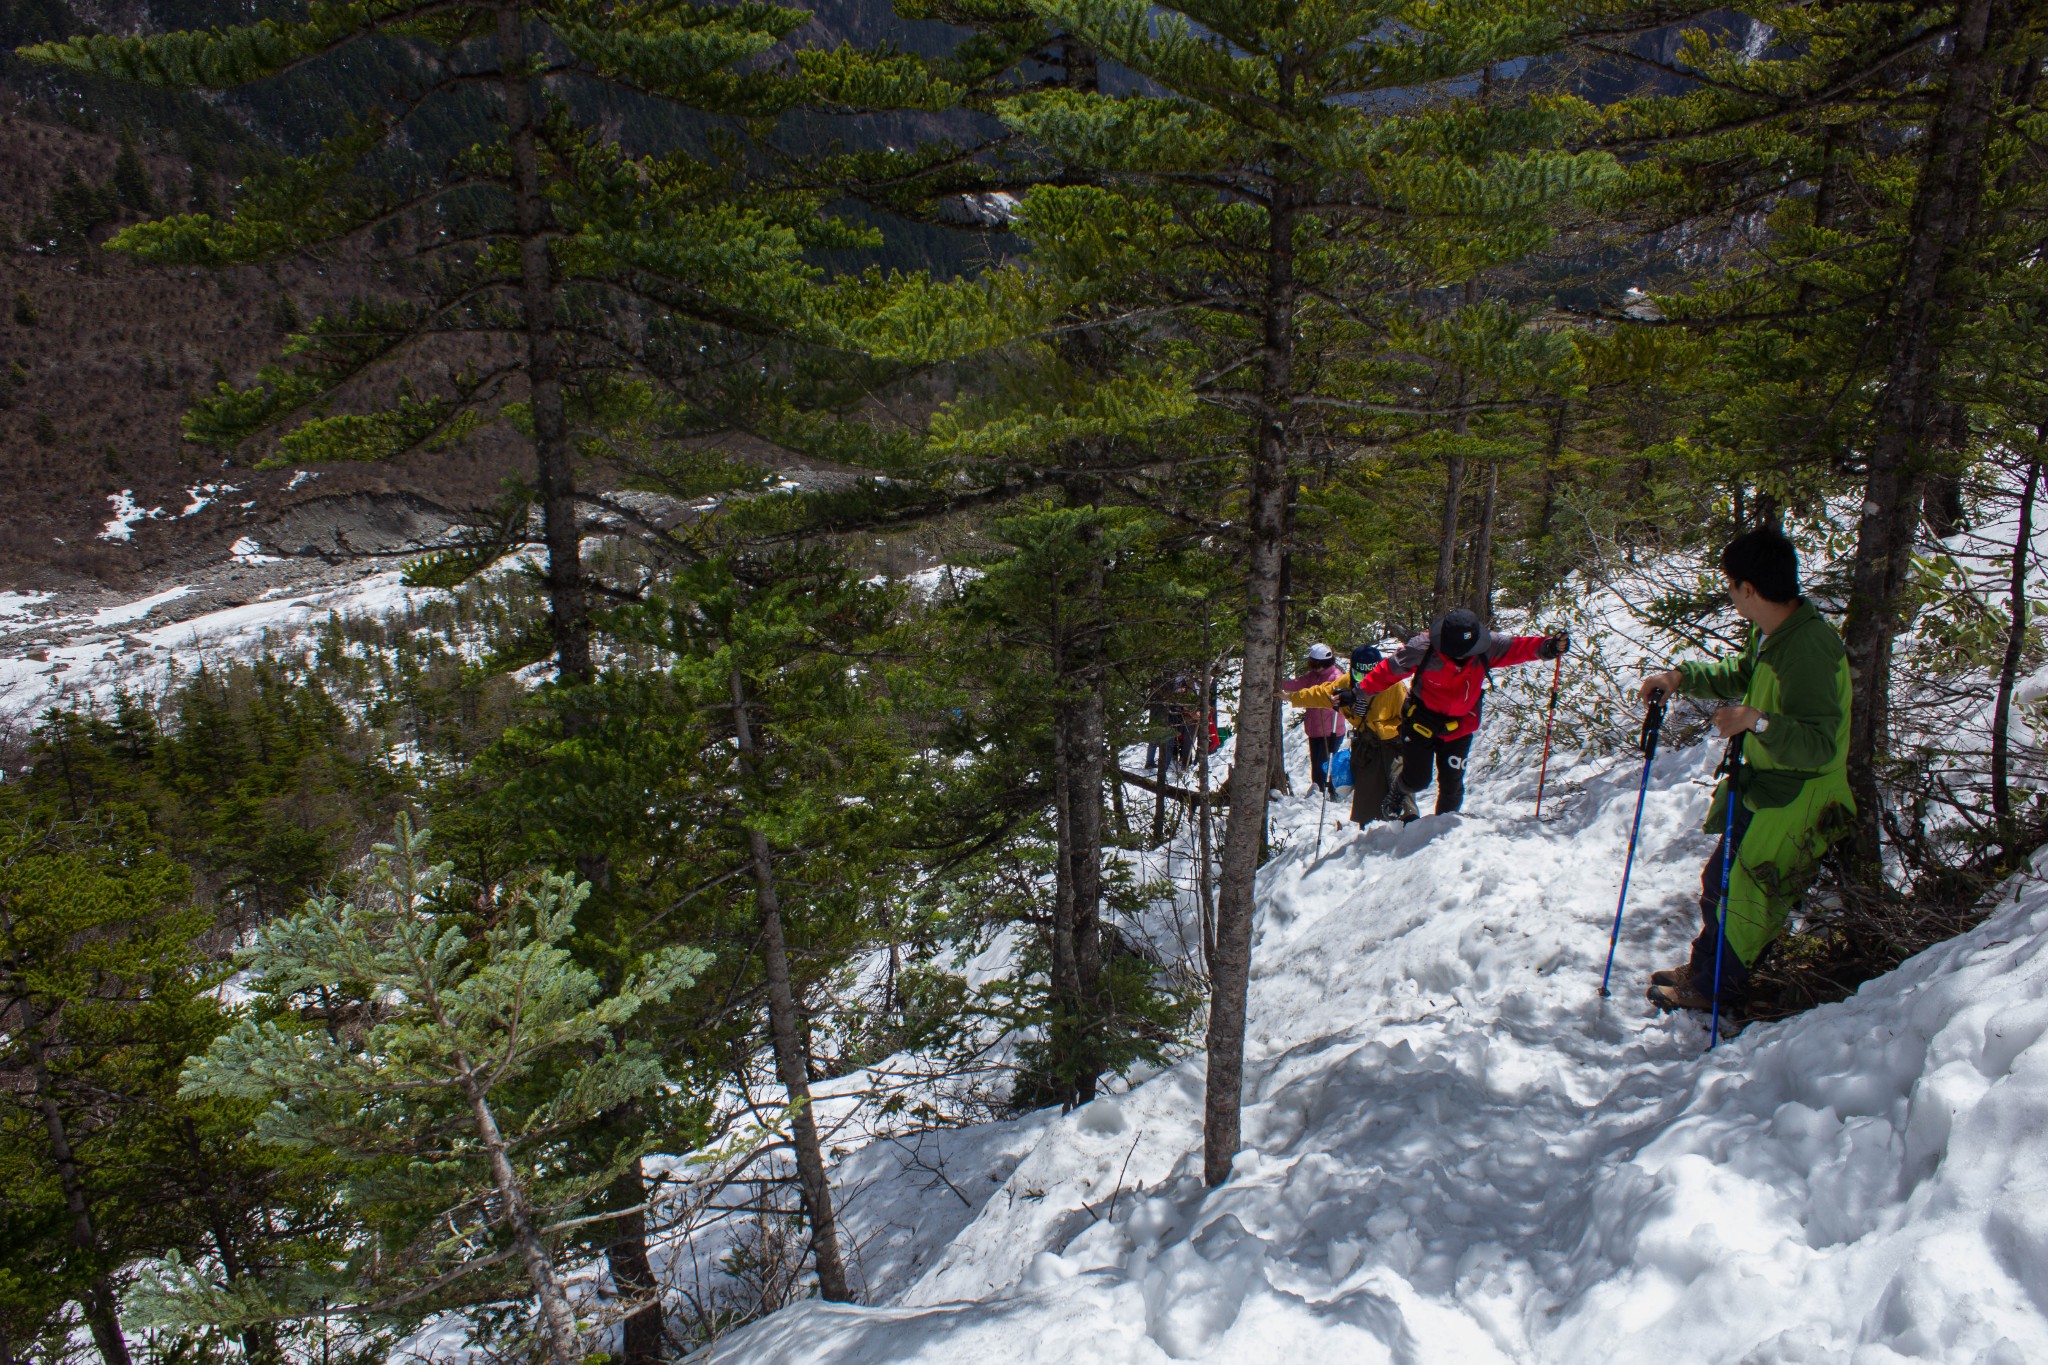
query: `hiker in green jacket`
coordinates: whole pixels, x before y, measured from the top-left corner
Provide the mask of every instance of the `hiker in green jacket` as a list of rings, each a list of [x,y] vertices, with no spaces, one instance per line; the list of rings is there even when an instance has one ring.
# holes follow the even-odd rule
[[[1781,531],[1767,527],[1740,534],[1724,548],[1720,560],[1735,611],[1752,626],[1746,646],[1737,656],[1711,663],[1687,663],[1644,679],[1640,694],[1646,702],[1656,692],[1738,702],[1715,711],[1712,722],[1739,758],[1739,793],[1732,834],[1736,851],[1728,878],[1725,944],[1720,931],[1724,860],[1720,844],[1704,868],[1700,904],[1704,926],[1685,965],[1652,974],[1649,999],[1661,1009],[1710,1010],[1714,999],[1716,945],[1721,946],[1720,983],[1723,1002],[1741,995],[1760,956],[1779,933],[1804,893],[1826,848],[1848,830],[1855,806],[1845,773],[1852,681],[1840,634],[1799,593],[1797,552]],[[1704,828],[1725,837],[1729,777],[1717,789]]]

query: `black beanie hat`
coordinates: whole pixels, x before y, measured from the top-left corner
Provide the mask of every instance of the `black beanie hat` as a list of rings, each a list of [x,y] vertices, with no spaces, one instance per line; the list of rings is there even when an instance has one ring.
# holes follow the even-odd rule
[[[1450,660],[1461,662],[1473,655],[1479,648],[1486,634],[1476,614],[1467,609],[1457,609],[1446,613],[1437,624],[1435,635],[1436,650]]]
[[[1363,673],[1378,665],[1384,657],[1381,651],[1372,644],[1362,644],[1353,649],[1350,655],[1350,665],[1353,672]]]

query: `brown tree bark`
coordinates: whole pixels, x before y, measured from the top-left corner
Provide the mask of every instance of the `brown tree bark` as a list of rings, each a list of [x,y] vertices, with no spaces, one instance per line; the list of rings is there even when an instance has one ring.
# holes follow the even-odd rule
[[[1051,1037],[1054,1075],[1062,1079],[1061,1104],[1074,1108],[1096,1096],[1102,1065],[1100,992],[1102,868],[1105,833],[1104,787],[1108,769],[1105,634],[1105,567],[1098,558],[1089,564],[1073,612],[1057,593],[1052,604],[1051,666],[1065,693],[1055,704],[1052,730],[1056,852],[1051,984],[1055,1026]],[[1100,543],[1099,527],[1082,531],[1084,549]]]
[[[1077,888],[1074,829],[1075,783],[1070,718],[1065,707],[1055,704],[1051,727],[1055,854],[1051,933],[1050,990],[1053,1016],[1053,1056],[1056,1067],[1070,1031],[1080,992],[1078,954],[1075,939]],[[1056,599],[1052,604],[1053,636],[1050,663],[1054,678],[1066,677],[1063,602]]]
[[[558,678],[571,683],[588,682],[592,674],[588,592],[580,552],[580,512],[562,386],[556,286],[550,245],[552,234],[541,167],[530,53],[521,8],[509,6],[497,12],[496,43],[506,124],[515,234],[517,239],[528,389],[547,564],[546,573]]]
[[[812,1231],[812,1248],[822,1297],[829,1301],[852,1301],[842,1256],[829,1178],[811,1102],[808,1062],[802,1038],[770,846],[763,832],[749,828],[748,840],[769,996],[771,1048],[778,1074],[793,1108],[792,1131],[801,1197]],[[757,750],[752,732],[745,681],[736,670],[730,681],[742,775],[751,777],[756,767]]]
[[[1493,580],[1493,543],[1498,502],[1499,476],[1499,462],[1489,462],[1486,486],[1482,500],[1473,552],[1470,605],[1483,623],[1490,625],[1492,620]]]
[[[1881,878],[1881,798],[1878,770],[1888,746],[1893,643],[1900,625],[1898,608],[1916,547],[1923,489],[1938,445],[1942,356],[1961,303],[1952,276],[1977,216],[1983,192],[1982,156],[1999,70],[1989,47],[2005,5],[1994,0],[1962,0],[1937,111],[1929,123],[1890,320],[1890,354],[1882,393],[1873,411],[1864,502],[1851,569],[1850,596],[1844,638],[1854,681],[1848,760],[1851,788],[1857,803],[1855,860],[1859,876],[1872,882]]]
[[[1267,789],[1291,795],[1292,788],[1285,761],[1285,734],[1288,709],[1279,685],[1289,674],[1288,640],[1293,596],[1292,556],[1291,549],[1294,533],[1295,508],[1299,500],[1300,480],[1296,477],[1288,480],[1281,552],[1279,616],[1279,643],[1275,650],[1274,689],[1270,722],[1273,738],[1267,784]],[[1263,846],[1258,860],[1263,863],[1271,852]]]
[[[1991,774],[1993,810],[2002,849],[2009,863],[2029,851],[2022,845],[2014,822],[2010,786],[2010,741],[2011,705],[2023,652],[2028,621],[2026,574],[2031,548],[2033,514],[2041,472],[2039,460],[2030,460],[2020,506],[2009,581],[2009,621],[2005,651],[2001,664],[1992,724]]]
[[[1214,885],[1213,805],[1209,772],[1210,742],[1209,718],[1213,695],[1213,663],[1205,658],[1198,682],[1197,697],[1196,754],[1197,886],[1204,971],[1213,975],[1216,952],[1216,913]]]
[[[468,1104],[477,1141],[485,1153],[500,1203],[500,1215],[540,1306],[544,1332],[554,1365],[581,1365],[585,1353],[582,1338],[555,1263],[533,1222],[528,1193],[511,1166],[507,1147],[485,1089],[468,1057],[456,1054],[457,1080]]]
[[[1455,600],[1456,551],[1465,464],[1463,456],[1454,456],[1447,462],[1445,495],[1440,523],[1438,553],[1432,599],[1432,612],[1440,613],[1448,609]]]
[[[42,1118],[70,1218],[72,1243],[88,1261],[97,1263],[102,1253],[80,1166],[71,1145],[69,1131],[56,1100],[54,1080],[49,1069],[42,1035],[45,1019],[31,1001],[22,1000],[17,1021],[29,1059],[37,1109]],[[104,1365],[131,1365],[131,1356],[119,1321],[118,1296],[107,1272],[94,1263],[80,1305]]]
[[[1270,719],[1276,699],[1281,640],[1281,573],[1288,493],[1289,439],[1298,290],[1293,237],[1300,214],[1284,154],[1270,192],[1262,321],[1260,403],[1252,455],[1246,518],[1248,525],[1245,633],[1236,743],[1216,911],[1216,942],[1212,962],[1204,1127],[1204,1178],[1211,1187],[1224,1182],[1242,1142],[1241,1111],[1255,876],[1265,841],[1273,735]],[[1281,61],[1281,99],[1292,98],[1292,66]]]
[[[1554,529],[1558,488],[1562,472],[1562,455],[1570,423],[1570,405],[1568,399],[1560,399],[1553,406],[1542,466],[1542,490],[1536,528],[1536,541],[1546,577],[1554,560],[1550,544]]]
[[[226,1283],[233,1287],[244,1277],[244,1265],[232,1219],[215,1186],[210,1183],[200,1191],[200,1202],[206,1213],[208,1226]],[[277,1365],[283,1358],[275,1326],[268,1323],[244,1325],[240,1333],[246,1359],[254,1365]],[[211,1168],[196,1123],[187,1120],[181,1123],[181,1133],[195,1173],[205,1180]]]
[[[1078,689],[1070,724],[1070,817],[1072,841],[1073,935],[1080,1031],[1076,1039],[1074,1103],[1087,1103],[1095,1097],[1102,1066],[1101,1030],[1104,1023],[1101,996],[1102,952],[1101,927],[1102,880],[1105,834],[1104,786],[1107,769],[1106,571],[1098,553],[1090,561],[1083,599],[1089,606],[1077,646]],[[1099,548],[1100,528],[1090,528],[1083,541],[1093,550]]]
[[[647,1245],[647,1219],[645,1211],[624,1214],[611,1222],[606,1250],[608,1266],[616,1292],[624,1299],[639,1302],[623,1319],[621,1365],[656,1365],[667,1357],[667,1339],[664,1310]],[[617,1207],[637,1210],[648,1201],[644,1162],[637,1156],[610,1188]]]

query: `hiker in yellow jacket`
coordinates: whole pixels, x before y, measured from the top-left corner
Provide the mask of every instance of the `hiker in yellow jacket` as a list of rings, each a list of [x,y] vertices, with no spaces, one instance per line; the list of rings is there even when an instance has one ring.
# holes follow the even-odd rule
[[[1286,694],[1297,709],[1337,709],[1352,726],[1351,752],[1354,789],[1351,818],[1362,826],[1380,818],[1398,818],[1403,814],[1398,804],[1388,808],[1397,758],[1400,715],[1407,696],[1407,682],[1398,682],[1369,699],[1355,696],[1356,681],[1381,662],[1383,655],[1379,649],[1370,644],[1358,646],[1351,654],[1348,676]],[[1411,809],[1414,798],[1403,797]]]

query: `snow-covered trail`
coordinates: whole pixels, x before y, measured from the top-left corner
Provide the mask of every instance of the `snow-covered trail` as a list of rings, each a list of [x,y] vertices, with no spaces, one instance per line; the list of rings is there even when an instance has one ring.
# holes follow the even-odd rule
[[[1327,828],[1317,857],[1313,802],[1282,802],[1274,828],[1287,847],[1261,874],[1242,1157],[1223,1188],[1200,1185],[1201,1056],[1064,1118],[1045,1113],[955,1134],[915,1170],[872,1149],[851,1155],[839,1177],[863,1192],[848,1221],[892,1267],[874,1307],[798,1304],[716,1345],[717,1362],[1229,1362],[1968,1361],[2004,1365],[2048,1359],[2048,954],[2048,894],[2036,883],[1977,931],[1929,953],[1845,1003],[1748,1031],[1709,1056],[1699,1022],[1655,1016],[1639,1000],[1645,975],[1682,957],[1709,842],[1698,830],[1716,752],[1706,746],[1663,755],[1655,769],[1612,1001],[1596,996],[1640,765],[1567,770],[1557,820],[1531,818],[1534,775],[1504,753],[1476,771],[1467,814],[1364,832]],[[933,1194],[932,1160],[942,1160],[951,1193]]]

